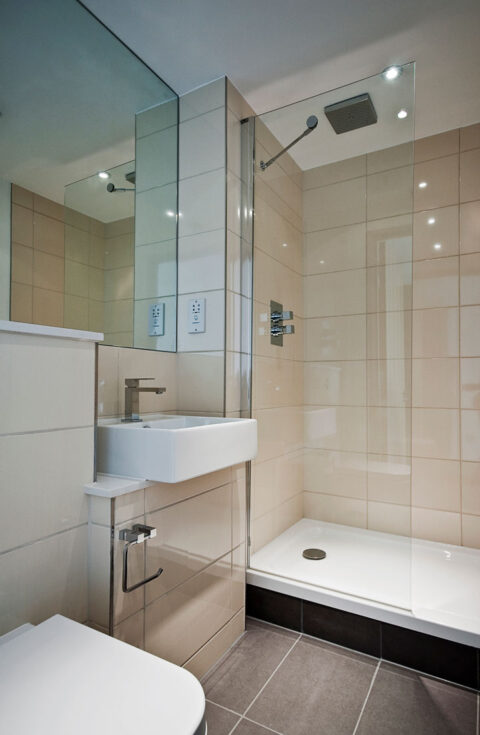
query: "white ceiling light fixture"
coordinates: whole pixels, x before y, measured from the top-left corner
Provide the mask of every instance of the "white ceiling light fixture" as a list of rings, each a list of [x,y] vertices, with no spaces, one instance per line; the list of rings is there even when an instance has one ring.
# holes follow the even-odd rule
[[[423,189],[425,189],[427,187],[427,183],[426,181],[422,181],[418,183],[418,188]]]
[[[400,76],[401,72],[401,67],[397,66],[391,66],[386,68],[383,72],[383,74],[384,78],[388,81],[392,81],[396,79]]]
[[[435,217],[429,217],[427,221],[429,225],[431,225],[435,224],[436,220]]]
[[[100,171],[98,174],[98,176],[99,178],[104,180],[110,178],[110,176],[107,172],[103,171]]]
[[[407,118],[408,114],[407,110],[403,109],[401,109],[397,114],[397,118],[399,119],[403,119]]]
[[[442,247],[441,243],[435,243],[434,245],[434,249],[436,250],[440,250]]]

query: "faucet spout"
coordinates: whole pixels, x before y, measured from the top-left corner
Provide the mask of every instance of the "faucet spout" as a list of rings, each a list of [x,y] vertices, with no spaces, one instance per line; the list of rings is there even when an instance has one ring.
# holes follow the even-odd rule
[[[125,378],[125,412],[123,420],[125,422],[133,422],[141,420],[139,416],[139,392],[151,392],[159,395],[166,392],[166,388],[157,386],[153,387],[148,387],[140,386],[140,380],[154,380],[154,378]]]

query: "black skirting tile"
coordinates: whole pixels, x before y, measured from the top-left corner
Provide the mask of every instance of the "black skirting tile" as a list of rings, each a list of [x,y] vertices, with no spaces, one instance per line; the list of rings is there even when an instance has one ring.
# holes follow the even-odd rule
[[[478,665],[477,660],[478,652],[475,648],[389,624],[382,623],[382,658],[419,671],[473,688],[478,688]]]
[[[251,585],[247,585],[246,596],[246,615],[256,618],[297,631],[301,631],[301,616],[302,602],[300,599]]]
[[[303,633],[365,653],[379,657],[381,653],[381,623],[369,618],[310,602],[304,601],[303,606]]]

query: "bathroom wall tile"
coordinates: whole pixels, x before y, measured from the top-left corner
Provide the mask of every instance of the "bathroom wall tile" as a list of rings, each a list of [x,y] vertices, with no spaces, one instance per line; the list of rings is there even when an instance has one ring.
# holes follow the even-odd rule
[[[367,498],[367,468],[366,455],[362,453],[330,451],[317,449],[307,451],[304,458],[305,472],[304,489],[308,492],[319,492],[330,495],[348,496],[354,498]]]
[[[305,517],[344,525],[365,528],[367,527],[367,501],[356,499],[316,493],[304,492],[304,507]]]
[[[461,151],[480,147],[480,124],[478,123],[460,129],[460,149]]]
[[[305,277],[305,317],[336,316],[365,313],[366,270],[362,269],[309,276]]]
[[[454,459],[459,459],[459,411],[452,409],[436,409],[414,408],[412,412],[412,455],[416,457]]]
[[[283,456],[262,462],[253,462],[252,467],[252,517],[257,518],[272,510],[277,506],[289,499],[303,490],[303,451],[288,453]]]
[[[413,264],[413,309],[419,309],[437,307],[458,306],[458,292],[459,260],[457,256],[445,258],[419,261]]]
[[[476,252],[480,251],[480,201],[475,201],[460,205],[460,253],[472,252]]]
[[[33,218],[33,247],[58,257],[64,257],[64,226],[63,222],[45,216],[35,211]]]
[[[132,233],[127,233],[118,236],[105,239],[105,246],[104,267],[106,271],[115,268],[129,266],[133,266],[134,262],[134,237]]]
[[[219,79],[208,83],[180,97],[180,121],[182,122],[191,118],[205,113],[218,107],[225,105],[226,86],[226,77],[220,77]]]
[[[304,400],[306,404],[321,405],[366,405],[366,365],[364,361],[343,361],[337,362],[330,361],[326,362],[313,362],[305,363],[304,374]]]
[[[365,176],[367,156],[363,155],[346,159],[338,162],[317,167],[304,171],[303,176],[303,189],[306,190],[360,177]]]
[[[257,421],[258,437],[258,450],[257,461],[259,462],[301,449],[303,445],[303,421],[304,411],[303,407],[285,407],[283,408],[264,409],[259,411],[254,409],[253,416]]]
[[[93,300],[103,302],[104,300],[104,273],[103,269],[89,267],[88,276],[88,296],[91,301]]]
[[[272,157],[282,150],[283,146],[264,123],[257,117],[255,123],[255,139],[256,147],[259,146],[267,151]],[[299,167],[294,161],[290,154],[286,152],[276,164],[289,176],[293,179],[297,186],[302,187],[303,173]]]
[[[269,304],[271,299],[283,303],[284,309],[292,310],[296,316],[303,316],[304,311],[303,304],[303,279],[301,275],[296,273],[279,262],[256,248],[255,252],[256,276],[254,284],[254,296],[258,301]]]
[[[0,616],[0,634],[5,633],[25,623],[29,622],[35,625],[55,614],[61,614],[79,622],[87,620],[87,528],[86,523],[78,528],[57,534],[34,544],[21,547],[0,556],[0,587],[8,592],[3,604]]]
[[[166,508],[146,515],[146,524],[157,528],[157,536],[149,542],[146,548],[146,575],[154,574],[160,566],[165,571],[158,579],[151,582],[145,590],[146,604],[166,593],[213,562],[227,553],[231,547],[231,518],[232,514],[231,495],[231,485],[228,484]]]
[[[302,238],[300,230],[291,223],[284,215],[284,208],[280,202],[278,212],[274,207],[269,205],[261,195],[256,192],[255,197],[255,246],[288,267],[300,273],[302,268]]]
[[[242,264],[241,260],[242,246],[242,241],[240,237],[234,233],[227,231],[227,254],[226,277],[226,287],[230,290],[239,293],[241,292],[241,268]]]
[[[64,280],[65,262],[63,258],[59,258],[37,250],[33,250],[33,283],[34,287],[56,291],[64,293]]]
[[[70,225],[65,225],[65,246],[64,255],[66,259],[85,264],[89,264],[90,244],[90,236],[89,232],[73,227]]]
[[[123,495],[115,498],[114,521],[116,525],[123,524],[143,514],[145,509],[145,489],[140,489],[140,490]]]
[[[461,517],[459,513],[448,512],[437,510],[412,507],[412,536],[432,541],[443,543],[459,545],[461,542]]]
[[[302,228],[303,200],[301,187],[297,185],[297,176],[290,176],[281,165],[280,160],[265,171],[255,180],[255,218],[257,210],[257,199],[263,199],[270,208],[278,213],[300,232]],[[255,153],[257,159],[267,160],[270,154],[257,144]]]
[[[29,209],[33,209],[33,200],[34,194],[30,191],[19,186],[15,184],[12,184],[11,189],[11,198],[13,203],[18,204]]]
[[[178,353],[177,372],[178,389],[177,398],[177,407],[179,411],[187,413],[191,411],[212,412],[216,414],[223,414],[224,406],[224,351],[200,352]],[[202,391],[198,390],[198,375],[202,375]]]
[[[315,189],[311,189],[304,192],[304,228],[306,232],[363,222],[366,218],[366,185],[365,178],[361,177]]]
[[[88,520],[90,524],[106,526],[110,526],[112,518],[111,507],[111,499],[103,497],[91,495],[88,495]]]
[[[459,200],[459,186],[458,182],[459,168],[459,155],[451,155],[415,165],[414,178],[414,210],[419,211],[457,204]],[[421,182],[426,182],[427,186],[423,188],[418,187]]]
[[[384,266],[367,268],[367,312],[401,311],[411,308],[412,298],[412,267],[410,263],[402,263]]]
[[[373,220],[405,214],[411,211],[412,205],[412,198],[413,176],[412,166],[406,166],[367,176],[367,220]]]
[[[97,401],[97,406],[98,416],[115,416],[119,414],[119,396],[118,367],[119,351],[117,347],[112,347],[103,345],[99,345],[98,350],[98,369],[97,388],[98,392]]]
[[[177,181],[177,129],[175,125],[165,129],[137,139],[136,144],[136,180],[135,185],[137,193],[156,187],[160,187]],[[180,129],[180,136],[184,146],[187,140],[182,139]]]
[[[412,336],[412,313],[409,311],[372,314],[367,315],[367,359],[393,359],[410,357]]]
[[[33,285],[33,249],[13,242],[11,248],[11,280],[18,283]]]
[[[133,299],[133,290],[134,272],[132,266],[105,271],[105,288],[104,295],[105,301],[115,301],[129,299]],[[142,253],[150,247],[148,245],[137,249]],[[156,296],[157,294],[146,293],[142,297],[151,296]],[[143,260],[140,255],[139,260]]]
[[[480,515],[480,463],[476,462],[462,462],[461,470],[462,476],[462,512],[467,514]]]
[[[461,356],[466,357],[480,356],[480,332],[478,328],[480,313],[480,306],[465,306],[460,308],[460,352]]]
[[[65,224],[80,229],[82,229],[88,232],[90,229],[91,218],[74,209],[68,207],[64,207],[64,218]]]
[[[227,218],[226,224],[227,228],[240,236],[241,232],[242,197],[241,191],[242,185],[240,179],[229,170],[227,172],[227,212],[226,210]]]
[[[219,168],[225,167],[225,110],[223,106],[209,112],[181,122],[180,129],[180,144],[179,151],[180,155],[179,176],[182,179]]]
[[[10,299],[11,303],[10,310],[10,320],[28,323],[33,323],[33,288],[29,285],[12,282],[10,292]]]
[[[59,220],[63,222],[64,218],[64,205],[57,202],[43,197],[37,194],[33,194],[33,209],[38,212],[52,218]]]
[[[176,233],[177,191],[177,184],[168,184],[162,187],[150,189],[139,193],[136,197],[135,242],[137,246],[168,240],[175,239]]]
[[[414,149],[413,142],[409,142],[394,146],[367,154],[367,174],[373,174],[388,170],[406,166],[413,163]]]
[[[176,307],[177,305],[175,296],[162,296],[161,299],[165,307],[165,324],[164,334],[160,336],[150,336],[148,327],[149,309],[152,305],[158,302],[159,296],[148,299],[143,299],[135,301],[135,309],[132,302],[133,320],[133,334],[131,340],[126,346],[132,346],[136,348],[172,352],[176,351]],[[120,304],[125,302],[112,302]],[[131,316],[129,320],[131,324]]]
[[[176,589],[147,606],[145,613],[146,638],[145,647],[147,651],[179,665],[183,664],[213,636],[232,617],[231,602],[231,555],[228,555]]]
[[[412,257],[412,214],[407,214],[399,216],[376,220],[367,223],[367,266],[384,265],[389,265],[393,263],[401,263],[410,261]]]
[[[145,489],[145,512],[151,513],[177,502],[179,502],[213,489],[230,484],[232,477],[232,472],[230,467],[222,470],[179,483],[156,483],[150,486]]]
[[[223,169],[207,173],[188,179],[182,180],[179,185],[179,210],[181,214],[179,222],[179,236],[182,237],[218,229],[225,227],[225,173]],[[170,239],[175,235],[174,231],[170,235]]]
[[[204,291],[223,289],[225,284],[225,233],[223,229],[180,238],[178,246],[178,290],[179,294],[195,292],[200,283]]]
[[[463,305],[472,305],[480,303],[480,253],[475,253],[460,256],[460,303]]]
[[[111,531],[109,527],[89,523],[88,528],[88,623],[96,626],[100,626],[108,630],[109,624],[110,589],[110,537]]]
[[[368,452],[378,454],[391,454],[404,456],[408,456],[410,452],[411,432],[411,412],[409,408],[391,407],[368,407]]]
[[[377,501],[381,503],[392,503],[396,505],[410,506],[411,498],[410,482],[411,478],[411,465],[410,458],[392,455],[368,454],[368,501]]]
[[[136,127],[136,136],[139,138],[172,126],[176,126],[178,119],[178,103],[176,97],[137,114],[135,119]]]
[[[94,407],[94,345],[90,343],[24,335],[5,333],[0,336],[0,371],[4,378],[0,387],[2,411],[0,418],[0,434],[35,431],[80,426],[93,425]],[[56,395],[56,400],[52,402],[52,395]],[[40,384],[43,390],[38,390]]]
[[[459,512],[461,508],[460,475],[460,462],[442,459],[414,458],[412,460],[412,505],[417,507],[432,508],[439,510]]]
[[[78,296],[87,297],[88,295],[89,270],[87,265],[68,260],[65,263],[65,293]]]
[[[278,536],[291,526],[298,522],[303,516],[303,492],[301,492],[290,498],[278,506],[274,510],[274,522],[275,536]]]
[[[255,360],[255,368],[253,378],[254,405],[258,409],[294,405],[298,406],[303,404],[303,363],[287,360],[258,357]]]
[[[411,360],[395,359],[396,360],[368,360],[367,365],[367,392],[368,406],[410,406],[411,398]]]
[[[33,323],[62,327],[64,323],[64,298],[63,293],[33,287]]]
[[[460,156],[460,202],[467,202],[480,199],[480,148],[461,153]]]
[[[29,247],[33,247],[33,213],[31,210],[16,204],[12,204],[11,215],[11,237],[13,242]]]
[[[478,440],[480,433],[480,410],[461,410],[461,432],[462,454],[462,459],[469,461],[480,461],[480,444]]]
[[[141,610],[130,617],[124,620],[115,626],[113,634],[115,638],[135,647],[142,649],[144,648],[144,610]]]
[[[480,517],[466,514],[462,514],[462,544],[467,547],[478,549],[480,549]]]
[[[410,536],[411,532],[411,514],[410,507],[401,505],[387,504],[388,503],[368,501],[368,520],[367,525],[368,529],[385,533],[406,536]]]
[[[480,359],[476,358],[464,358],[460,360],[461,384],[461,407],[467,409],[480,409]]]
[[[166,387],[166,392],[162,394],[146,393],[140,395],[140,413],[158,413],[175,409],[177,398],[176,392],[177,384],[177,376],[176,355],[172,353],[165,353],[148,350],[142,350],[120,349],[118,355],[118,385],[117,383],[119,412],[123,415],[124,409],[124,390],[126,378],[138,376],[153,378],[153,380],[144,384],[148,386],[155,386]]]
[[[247,499],[246,476],[246,463],[232,467],[232,539],[231,546],[233,548],[246,541],[246,507]]]
[[[304,320],[295,314],[293,322],[295,329],[295,333],[284,338],[283,346],[273,345],[270,340],[270,305],[254,301],[253,304],[253,351],[254,355],[269,357],[277,357],[281,354],[281,359],[286,360],[303,360],[304,354]],[[242,316],[244,333],[249,326],[247,313],[245,311]],[[248,344],[248,332],[243,340],[243,344]],[[244,297],[241,305],[246,305]]]
[[[414,213],[413,226],[413,254],[414,260],[419,260],[457,255],[459,250],[459,209],[458,205]],[[437,249],[435,245],[441,245]]]
[[[242,609],[229,621],[202,647],[183,665],[188,670],[198,678],[203,677],[223,656],[243,633],[245,629],[245,610]],[[233,723],[236,721],[233,715]]]
[[[250,531],[251,541],[250,553],[254,553],[275,538],[276,534],[274,511],[271,511],[256,519],[252,519]]]
[[[106,239],[102,236],[100,237],[90,233],[89,240],[89,265],[100,270],[104,268],[104,262]]]
[[[305,357],[306,361],[347,360],[360,360],[365,358],[365,345],[366,319],[365,315],[356,315],[352,316],[345,316],[325,318],[306,319],[304,324],[305,332]]]
[[[0,437],[0,481],[4,501],[12,517],[23,519],[20,524],[5,524],[0,541],[0,552],[40,539],[56,532],[77,526],[87,521],[87,499],[83,492],[83,485],[93,480],[93,463],[94,441],[93,428],[87,428]],[[41,477],[41,490],[37,485]],[[58,457],[62,457],[63,461],[58,463]]]
[[[226,79],[227,100],[227,104],[229,108],[235,115],[239,119],[250,116],[255,113],[248,103],[228,77]]]
[[[133,216],[130,216],[125,218],[106,223],[104,227],[104,238],[109,239],[113,238],[115,239],[128,234],[133,235],[135,231],[135,220]],[[83,227],[84,229],[88,229],[90,232],[91,219],[87,218],[87,227]],[[82,228],[82,224],[74,225]]]
[[[412,403],[415,407],[438,408],[457,408],[459,404],[459,360],[454,358],[431,358],[427,359],[413,359],[412,364]]]
[[[304,238],[304,274],[308,275],[361,268],[365,267],[365,223],[347,226],[307,233]]]
[[[229,95],[227,113],[227,167],[240,179],[242,173],[241,168],[241,131],[242,125],[240,120],[247,115],[237,115],[231,108],[231,95]],[[239,103],[239,108],[247,106],[245,101]],[[238,99],[240,95],[236,93]]]
[[[316,407],[307,407],[305,411],[305,445],[310,448],[316,448],[345,451],[366,452],[366,409],[362,407],[336,406],[318,406]]]
[[[232,550],[232,589],[231,610],[237,612],[245,607],[246,577],[246,546],[244,543]]]
[[[441,308],[435,309],[417,310],[413,312],[413,332],[412,343],[413,357],[454,357],[458,356],[459,309],[455,308]]]
[[[133,299],[128,300],[105,302],[104,313],[104,320],[105,332],[126,332],[128,327],[132,327],[129,331],[133,331]]]
[[[459,129],[454,129],[446,132],[431,136],[415,140],[415,162],[418,163],[429,160],[458,153],[459,149]]]

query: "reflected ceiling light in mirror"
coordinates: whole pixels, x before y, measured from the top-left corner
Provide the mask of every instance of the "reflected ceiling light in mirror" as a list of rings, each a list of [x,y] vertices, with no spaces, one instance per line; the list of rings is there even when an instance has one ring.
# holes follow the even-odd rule
[[[166,210],[166,215],[169,217],[175,217],[175,212],[172,210]]]
[[[101,171],[98,173],[98,177],[101,179],[105,180],[109,178],[110,178],[110,176],[107,172],[103,171]]]
[[[428,224],[431,225],[435,224],[436,220],[435,217],[429,217],[427,221]]]
[[[401,72],[401,67],[397,66],[390,66],[385,69],[382,74],[387,81],[392,81],[396,79],[400,76]]]
[[[422,181],[418,183],[418,188],[423,189],[425,189],[427,186],[427,182],[423,181]]]
[[[283,243],[282,245],[284,248],[288,247],[288,244],[287,243]]]
[[[434,244],[434,249],[436,250],[440,250],[442,247],[441,243],[438,243],[438,242]]]
[[[403,109],[401,109],[397,114],[397,118],[400,119],[405,119],[408,115],[408,114],[407,110]]]

